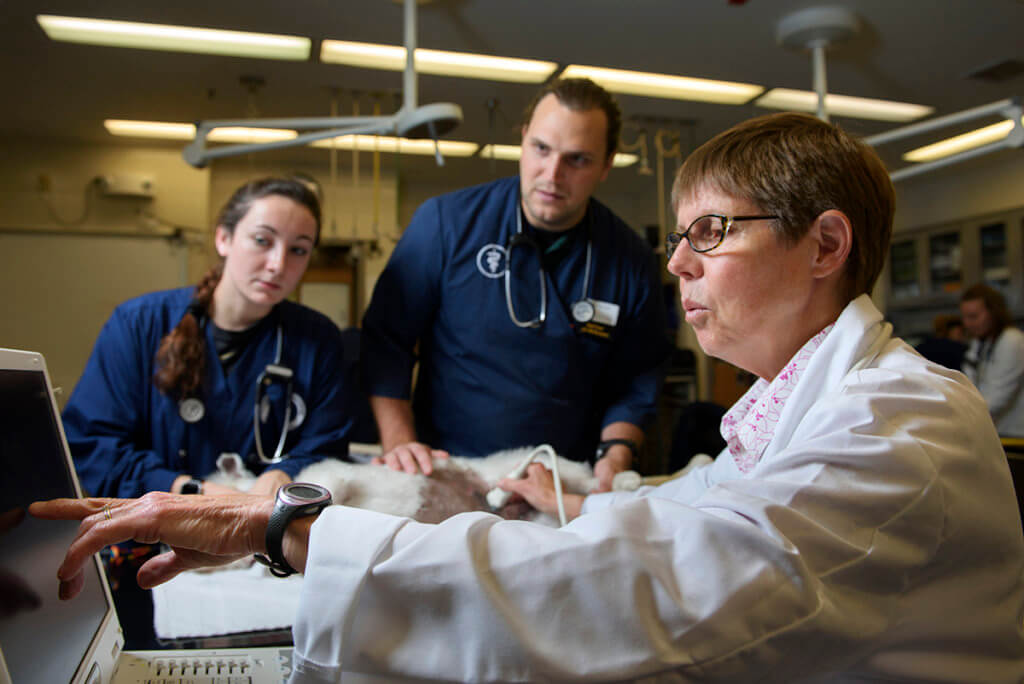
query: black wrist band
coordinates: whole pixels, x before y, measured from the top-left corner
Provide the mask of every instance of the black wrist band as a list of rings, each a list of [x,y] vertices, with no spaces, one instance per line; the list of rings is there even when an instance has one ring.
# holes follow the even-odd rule
[[[265,537],[267,551],[266,555],[256,554],[255,559],[262,564],[267,566],[272,574],[278,577],[286,577],[297,572],[288,562],[283,553],[283,541],[287,527],[294,518],[317,515],[332,502],[330,491],[319,485],[309,483],[293,482],[279,487],[275,500],[275,504],[268,521]]]
[[[283,553],[283,538],[287,527],[290,523],[292,517],[281,513],[279,503],[275,508],[275,514],[271,516],[265,535],[265,539],[268,547],[267,556],[270,561],[267,565],[271,573],[278,577],[287,577],[297,572],[288,562]]]
[[[595,461],[601,459],[612,446],[617,445],[622,445],[628,447],[634,460],[637,458],[639,451],[639,445],[633,440],[621,438],[612,438],[614,439],[603,440],[598,444],[595,455]]]

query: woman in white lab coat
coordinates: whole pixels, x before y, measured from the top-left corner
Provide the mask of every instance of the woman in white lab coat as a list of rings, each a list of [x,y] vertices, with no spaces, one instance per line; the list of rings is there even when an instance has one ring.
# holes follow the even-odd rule
[[[1000,292],[985,284],[977,284],[965,290],[961,297],[960,307],[965,327],[972,339],[964,358],[963,371],[978,388],[987,403],[999,434],[1006,437],[1024,438],[1024,333],[1014,326],[1004,297]]]
[[[836,128],[805,115],[779,114],[745,122],[700,147],[679,171],[673,194],[679,229],[669,240],[669,270],[679,277],[682,305],[703,349],[762,378],[725,416],[721,428],[728,445],[714,463],[658,488],[567,498],[573,521],[557,530],[480,513],[460,514],[436,526],[337,505],[289,525],[283,549],[288,562],[306,573],[295,627],[294,681],[332,682],[355,673],[390,681],[406,678],[470,681],[825,681],[884,680],[1019,682],[1023,678],[1024,540],[1006,462],[983,400],[962,375],[926,361],[895,337],[868,296],[888,251],[894,191],[876,154]],[[258,550],[270,512],[268,501],[212,500],[201,509],[204,530],[180,522],[181,502],[168,497],[139,501],[58,502],[33,506],[32,513],[53,517],[88,517],[60,575],[65,596],[74,592],[85,552],[156,519],[160,539],[228,558]],[[140,582],[155,583],[212,558],[180,549],[141,569]],[[524,479],[502,483],[543,509],[554,509],[550,474],[533,465]]]

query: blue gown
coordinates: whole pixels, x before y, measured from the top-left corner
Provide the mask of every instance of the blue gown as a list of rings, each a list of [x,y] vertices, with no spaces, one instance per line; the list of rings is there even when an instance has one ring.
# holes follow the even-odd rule
[[[378,281],[363,323],[365,388],[372,395],[409,399],[418,342],[419,373],[413,403],[417,434],[426,443],[462,456],[482,456],[501,449],[549,442],[562,454],[581,461],[592,457],[602,427],[618,420],[641,426],[653,415],[663,362],[668,352],[664,307],[653,254],[642,239],[600,203],[591,199],[580,234],[553,272],[545,272],[548,303],[546,324],[537,328],[517,328],[509,318],[505,290],[505,246],[516,230],[517,178],[509,178],[433,198],[419,207]],[[527,249],[515,248],[512,263],[512,297],[519,320],[533,318],[539,310],[538,260]],[[619,306],[617,324],[598,331],[575,322],[570,311],[586,290],[590,298]],[[592,244],[591,278],[583,288],[588,236]]]
[[[96,496],[137,497],[148,491],[167,491],[176,477],[186,473],[202,479],[216,468],[216,459],[222,452],[238,452],[255,474],[274,467],[294,477],[304,466],[327,457],[346,457],[357,381],[354,366],[344,360],[340,332],[329,319],[309,308],[284,300],[260,324],[226,377],[216,354],[210,322],[205,323],[207,377],[200,394],[206,413],[197,423],[186,424],[179,414],[178,403],[154,387],[155,354],[161,339],[180,321],[194,293],[193,287],[146,294],[119,305],[100,333],[91,356],[63,414],[65,430],[81,483],[87,492]],[[303,422],[289,430],[285,452],[291,456],[279,464],[265,467],[256,456],[253,419],[257,378],[276,355],[278,320],[283,333],[281,364],[294,370],[293,392],[301,396],[307,412]],[[268,457],[274,453],[280,433],[273,421],[274,409],[262,434],[264,450]],[[281,386],[271,386],[272,407],[283,405]]]

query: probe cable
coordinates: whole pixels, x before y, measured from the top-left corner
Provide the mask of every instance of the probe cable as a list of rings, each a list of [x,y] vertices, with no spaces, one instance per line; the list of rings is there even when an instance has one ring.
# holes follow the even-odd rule
[[[512,479],[521,479],[524,475],[527,468],[539,454],[545,453],[549,456],[554,483],[558,513],[560,525],[564,526],[567,522],[564,505],[562,486],[559,474],[557,454],[549,444],[543,444],[534,448],[520,464],[505,477]],[[486,499],[492,509],[496,510],[505,505],[512,494],[496,486],[488,492]]]

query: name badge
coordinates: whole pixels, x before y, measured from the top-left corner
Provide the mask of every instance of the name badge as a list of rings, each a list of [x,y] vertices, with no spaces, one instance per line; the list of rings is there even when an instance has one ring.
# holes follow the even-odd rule
[[[577,329],[579,333],[591,336],[599,339],[608,340],[618,321],[620,306],[614,303],[589,298],[576,303],[574,307],[574,316],[580,324]],[[582,303],[589,304],[585,312],[589,316],[583,317],[575,314],[584,313]]]
[[[617,325],[620,309],[619,305],[609,302],[593,299],[588,300],[594,305],[594,314],[593,321],[599,323],[613,327]]]

